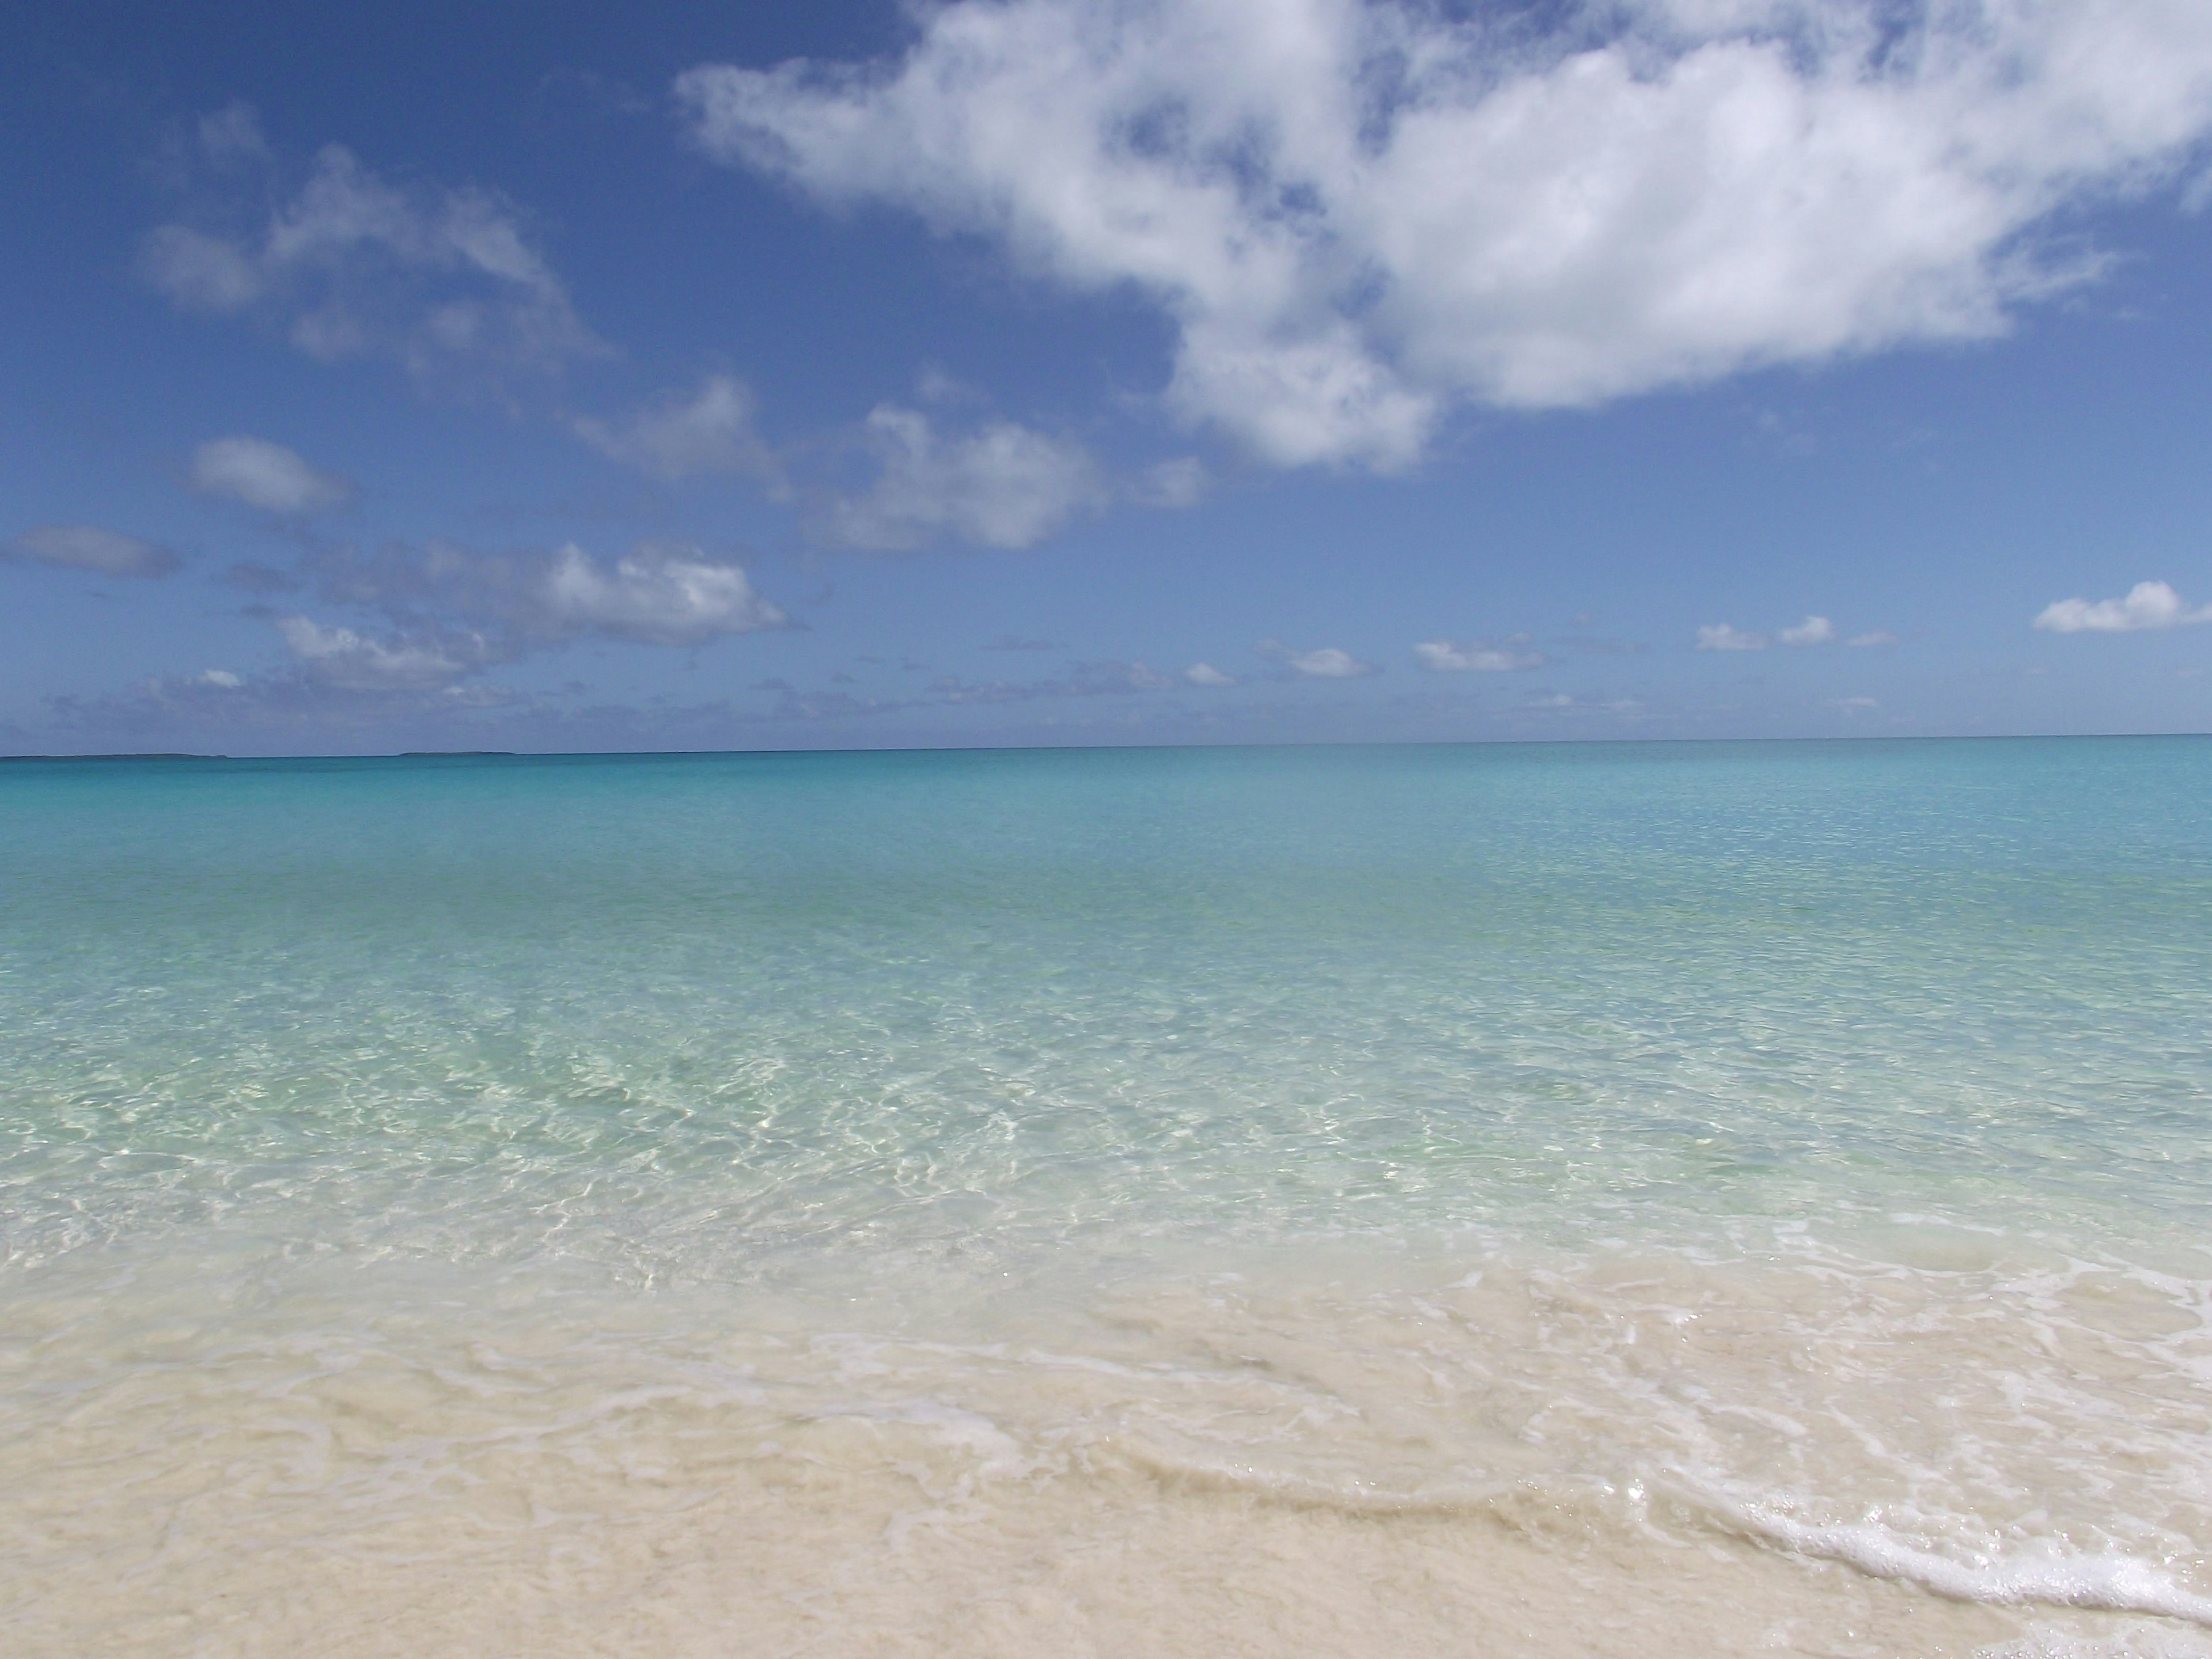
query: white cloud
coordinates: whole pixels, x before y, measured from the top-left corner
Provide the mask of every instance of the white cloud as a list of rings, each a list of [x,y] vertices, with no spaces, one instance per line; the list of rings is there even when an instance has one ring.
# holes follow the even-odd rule
[[[1542,666],[1548,660],[1543,653],[1508,643],[1500,646],[1484,640],[1464,641],[1437,640],[1417,643],[1412,647],[1418,659],[1428,669],[1451,672],[1510,672]]]
[[[775,482],[781,477],[776,460],[754,429],[757,402],[750,388],[732,375],[709,374],[692,397],[669,397],[613,422],[579,416],[571,424],[580,438],[611,459],[670,482],[706,472],[748,475]]]
[[[1831,705],[1848,714],[1870,710],[1879,706],[1878,700],[1869,696],[1858,695],[1842,697],[1830,700]]]
[[[2145,581],[2136,584],[2124,599],[2108,599],[2093,603],[2079,597],[2053,602],[2033,619],[2034,628],[2061,633],[2087,631],[2119,632],[2162,629],[2177,625],[2212,622],[2212,604],[2191,610],[2170,585],[2162,581]]]
[[[573,544],[561,548],[544,579],[544,597],[547,615],[575,631],[588,629],[652,643],[694,644],[718,635],[781,628],[789,621],[784,612],[753,591],[744,571],[735,564],[709,561],[696,549],[669,549],[641,544],[606,568]]]
[[[232,242],[180,225],[168,224],[150,232],[142,249],[141,264],[147,276],[181,307],[197,311],[228,312],[243,309],[266,293],[268,284],[256,261]]]
[[[443,686],[477,666],[481,653],[437,642],[374,638],[345,627],[325,627],[301,615],[281,618],[276,625],[288,649],[313,678],[339,689],[358,690],[417,690]]]
[[[663,645],[696,646],[718,636],[786,627],[790,620],[780,608],[757,592],[740,564],[691,544],[641,543],[610,562],[574,544],[486,552],[439,540],[421,547],[390,543],[368,554],[349,546],[321,550],[303,565],[330,603],[380,611],[411,637],[426,634],[445,638],[461,629],[481,647],[481,660],[504,659],[589,634]]]
[[[1219,688],[1238,684],[1237,678],[1205,662],[1201,661],[1192,665],[1183,672],[1183,678],[1192,685],[1203,688]]]
[[[143,276],[183,308],[219,313],[263,307],[283,319],[294,345],[319,360],[374,353],[397,356],[421,377],[490,364],[549,369],[570,358],[606,351],[575,315],[562,283],[532,244],[516,210],[495,194],[473,186],[410,191],[387,184],[341,145],[325,146],[299,188],[264,211],[259,206],[274,191],[274,167],[248,111],[237,106],[201,125],[199,158],[218,174],[231,199],[232,223],[222,229],[178,222],[156,227],[141,246]]]
[[[1898,644],[1898,636],[1886,630],[1875,629],[1851,636],[1846,642],[1848,647],[1865,648]]]
[[[1835,638],[1836,631],[1829,617],[1808,614],[1800,624],[1779,629],[1778,637],[1784,645],[1802,647],[1829,642]]]
[[[1344,678],[1363,677],[1380,672],[1378,668],[1336,647],[1323,647],[1300,652],[1273,638],[1260,641],[1254,648],[1261,656],[1280,663],[1299,677],[1322,678]]]
[[[197,134],[204,158],[217,167],[265,161],[270,154],[254,108],[241,101],[235,101],[222,110],[203,116],[197,124]]]
[[[222,690],[236,690],[246,684],[244,678],[232,671],[209,668],[196,678],[200,684]]]
[[[2193,0],[1973,0],[1904,9],[1881,0],[1721,4],[1653,0],[1564,9],[1551,33],[1480,8],[1462,17],[1408,0],[957,0],[925,9],[904,58],[859,69],[796,61],[769,70],[702,65],[676,82],[696,139],[711,156],[781,179],[827,204],[883,201],[1000,244],[1025,270],[1073,291],[1136,290],[1176,325],[1170,402],[1188,417],[1219,423],[1267,460],[1401,465],[1417,459],[1439,413],[1461,399],[1512,407],[1577,406],[1749,369],[2002,331],[2012,306],[2092,276],[2100,266],[2032,240],[2062,209],[2172,179],[2212,128],[2212,9]]]
[[[1142,661],[1129,663],[1115,676],[1113,665],[1082,665],[1078,667],[1079,678],[1086,672],[1103,675],[1110,684],[1116,678],[1131,690],[1154,691],[1174,689],[1176,684],[1174,677],[1152,669]]]
[[[1700,626],[1697,631],[1696,648],[1704,651],[1752,651],[1765,649],[1770,642],[1764,634],[1737,629],[1726,623]]]
[[[1102,504],[1106,495],[1097,466],[1083,447],[1006,421],[994,421],[965,435],[945,436],[919,410],[884,404],[871,412],[863,437],[879,469],[871,485],[857,495],[834,497],[816,527],[823,539],[838,545],[875,550],[909,550],[947,536],[975,544],[1000,549],[1028,548],[1053,532],[1077,512]]]
[[[1128,491],[1129,498],[1143,505],[1167,508],[1182,508],[1194,506],[1203,498],[1210,480],[1205,465],[1194,458],[1184,457],[1158,463],[1146,471]]]
[[[352,482],[340,475],[313,467],[295,453],[276,443],[249,436],[237,435],[208,441],[195,449],[190,475],[193,488],[205,494],[229,496],[267,513],[291,515],[312,512],[345,501],[352,492]]]
[[[91,570],[106,575],[155,578],[167,574],[182,562],[172,550],[143,539],[94,525],[46,525],[33,526],[0,548],[0,559],[27,560]]]

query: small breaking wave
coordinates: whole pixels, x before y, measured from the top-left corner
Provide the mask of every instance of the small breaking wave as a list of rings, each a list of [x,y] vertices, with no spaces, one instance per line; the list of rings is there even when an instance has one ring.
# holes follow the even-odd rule
[[[2047,1604],[2104,1611],[2159,1615],[2212,1627],[2212,1597],[2192,1590],[2153,1561],[2117,1552],[2091,1554],[2051,1545],[1969,1560],[1927,1549],[1875,1522],[1808,1522],[1765,1504],[1726,1505],[1728,1516],[1745,1534],[1805,1555],[1841,1562],[1872,1577],[1907,1581],[1952,1600],[2000,1605]]]

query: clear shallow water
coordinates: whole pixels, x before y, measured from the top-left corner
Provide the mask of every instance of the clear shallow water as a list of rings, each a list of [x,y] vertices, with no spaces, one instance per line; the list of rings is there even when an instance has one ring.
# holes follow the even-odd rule
[[[0,1643],[151,1652],[441,1651],[2212,1653],[2212,741],[2099,741],[1057,752],[393,762],[15,763],[0,769]]]

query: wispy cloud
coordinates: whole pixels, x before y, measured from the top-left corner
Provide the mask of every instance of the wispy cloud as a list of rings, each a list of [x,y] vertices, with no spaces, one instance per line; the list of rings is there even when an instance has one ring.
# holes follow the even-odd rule
[[[826,204],[878,200],[998,244],[1020,268],[1073,291],[1147,295],[1176,331],[1169,404],[1277,464],[1410,465],[1454,404],[1571,407],[1761,368],[2002,331],[2014,307],[2093,277],[2101,267],[2033,231],[2080,203],[2140,191],[2186,166],[2212,127],[2212,9],[2169,0],[1896,7],[1872,0],[1815,5],[1652,1],[1505,15],[1370,0],[1209,0],[1103,8],[1087,0],[955,0],[917,13],[913,43],[893,62],[693,69],[675,88],[696,140],[710,156],[785,180]]]
[[[161,544],[104,527],[84,524],[49,524],[34,526],[0,547],[0,559],[34,562],[92,571],[105,575],[155,579],[171,574],[182,563],[176,552]]]
[[[1698,629],[1695,648],[1701,651],[1756,651],[1766,649],[1771,642],[1765,634],[1739,629],[1725,623],[1701,626]]]
[[[1861,633],[1850,637],[1845,642],[1848,647],[1863,648],[1893,645],[1899,642],[1897,635],[1886,630],[1875,629]]]
[[[1543,666],[1550,660],[1544,653],[1528,648],[1524,643],[1513,641],[1495,644],[1486,639],[1462,641],[1435,640],[1414,644],[1413,653],[1425,668],[1446,672],[1511,672]]]
[[[313,466],[292,450],[271,441],[251,436],[235,435],[204,441],[193,453],[189,477],[192,488],[203,494],[228,497],[269,514],[289,516],[314,512],[345,501],[354,491],[350,479]]]
[[[720,636],[787,627],[787,614],[756,591],[741,563],[689,544],[641,542],[610,562],[575,544],[482,551],[445,540],[421,545],[392,543],[368,552],[348,544],[316,550],[302,568],[325,602],[377,611],[404,629],[473,631],[490,641],[494,653],[507,657],[588,634],[663,646],[693,647]]]
[[[1123,491],[1127,499],[1139,505],[1170,508],[1186,508],[1195,505],[1205,497],[1211,481],[1207,468],[1195,458],[1183,457],[1160,462],[1146,470]]]
[[[1582,697],[1563,691],[1528,694],[1510,712],[1517,715],[1555,719],[1607,716],[1628,720],[1641,720],[1647,713],[1642,700],[1630,696],[1597,696]]]
[[[425,548],[391,545],[369,556],[347,547],[321,550],[307,571],[324,601],[381,614],[388,625],[378,629],[325,621],[296,611],[270,616],[291,664],[275,674],[240,676],[227,669],[180,680],[149,682],[141,696],[173,702],[213,691],[237,692],[237,706],[305,717],[327,708],[329,696],[384,702],[397,708],[489,707],[516,702],[518,695],[481,679],[485,671],[586,635],[663,646],[696,647],[717,637],[787,626],[787,614],[753,589],[742,567],[689,546],[641,544],[609,562],[574,545],[483,555],[448,543]]]
[[[2033,619],[2034,628],[2058,633],[2139,631],[2212,622],[2212,604],[2191,609],[2167,582],[2153,580],[2136,583],[2124,598],[2103,599],[2094,603],[2079,597],[2052,602]]]
[[[285,167],[264,141],[250,109],[236,106],[200,125],[195,146],[209,182],[193,197],[198,213],[157,227],[143,241],[140,264],[146,279],[183,309],[213,313],[258,313],[276,319],[296,348],[323,362],[371,355],[395,357],[424,380],[525,369],[544,370],[607,349],[578,319],[563,285],[528,233],[519,209],[483,187],[404,188],[388,183],[340,144],[324,147],[294,189],[282,187]]]
[[[1380,672],[1378,666],[1358,659],[1340,647],[1328,646],[1299,651],[1272,638],[1261,641],[1254,648],[1258,655],[1278,663],[1293,675],[1306,678],[1335,679],[1365,677]]]
[[[782,468],[755,428],[757,402],[750,388],[730,374],[709,374],[691,394],[670,394],[612,422],[578,416],[570,423],[580,438],[612,459],[669,482],[703,474],[746,475],[780,485]]]
[[[956,676],[941,676],[927,687],[927,701],[947,704],[1024,702],[1045,698],[1105,696],[1174,690],[1180,684],[1176,678],[1152,669],[1141,661],[1094,661],[1075,664],[1066,675],[1022,682],[970,682]]]
[[[1183,678],[1190,684],[1200,688],[1216,689],[1232,686],[1239,683],[1237,678],[1217,668],[1206,662],[1200,661],[1193,664],[1183,671]]]

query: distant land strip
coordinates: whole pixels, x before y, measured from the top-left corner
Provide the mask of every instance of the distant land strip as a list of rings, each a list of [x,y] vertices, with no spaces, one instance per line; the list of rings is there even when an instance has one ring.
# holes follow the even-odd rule
[[[20,763],[66,761],[135,761],[202,759],[228,759],[228,756],[217,754],[157,752],[133,753],[101,753],[0,755],[0,763]]]

